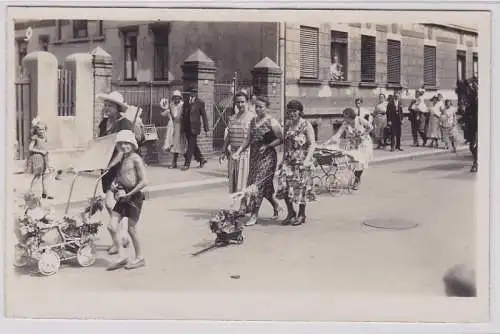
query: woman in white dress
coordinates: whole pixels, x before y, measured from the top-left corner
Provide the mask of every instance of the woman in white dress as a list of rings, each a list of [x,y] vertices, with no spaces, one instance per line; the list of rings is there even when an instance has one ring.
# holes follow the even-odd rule
[[[382,92],[379,96],[379,102],[375,107],[373,113],[373,123],[374,129],[373,134],[374,140],[376,140],[378,144],[377,149],[384,147],[386,143],[385,139],[386,139],[384,135],[387,124],[387,118],[386,114],[387,104],[385,96]]]
[[[179,154],[185,155],[187,148],[187,141],[183,131],[182,130],[182,118],[183,106],[182,95],[180,91],[174,90],[172,97],[172,101],[161,115],[169,118],[165,140],[163,147],[164,150],[173,153],[173,158],[171,168],[177,168],[177,162]]]
[[[365,168],[368,167],[368,163],[373,159],[373,143],[370,136],[370,132],[374,129],[371,123],[364,118],[357,115],[355,111],[351,108],[346,108],[343,112],[344,120],[341,126],[333,136],[321,146],[326,146],[334,144],[338,144],[341,137],[345,138],[346,145],[345,147],[346,153],[356,161],[355,172],[355,181],[352,187],[355,190],[359,189],[362,174]]]
[[[438,97],[434,96],[431,100],[432,104],[429,111],[429,124],[427,138],[430,142],[428,147],[433,147],[438,148],[438,141],[441,136],[440,129],[439,124],[440,126],[440,121],[442,105],[439,101]]]

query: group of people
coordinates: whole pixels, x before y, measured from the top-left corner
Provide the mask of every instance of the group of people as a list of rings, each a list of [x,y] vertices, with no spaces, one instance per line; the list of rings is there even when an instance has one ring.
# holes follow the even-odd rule
[[[418,89],[415,93],[415,99],[412,100],[408,108],[414,147],[427,146],[433,148],[438,148],[440,139],[444,142],[445,149],[451,149],[456,152],[457,122],[456,109],[450,100],[443,100],[443,95],[439,93],[431,98],[430,105],[427,105],[424,100],[425,89]],[[390,143],[391,151],[402,151],[401,144],[402,127],[404,118],[403,107],[401,100],[400,94],[397,90],[393,95],[389,95],[387,100],[385,94],[379,94],[379,100],[372,113],[361,110],[362,99],[356,99],[355,103],[359,114],[372,123],[374,128],[372,136],[377,145],[377,150],[386,147]],[[419,135],[422,141],[420,145]]]
[[[271,204],[274,213],[272,218],[277,218],[282,209],[277,200],[282,200],[286,203],[287,214],[281,225],[303,225],[306,221],[306,204],[315,199],[312,182],[313,170],[313,154],[317,146],[314,129],[310,122],[304,118],[304,107],[299,100],[290,100],[286,106],[286,119],[284,128],[268,112],[269,102],[265,97],[257,96],[254,105],[255,113],[249,109],[249,96],[245,91],[236,93],[234,100],[236,108],[235,114],[230,117],[225,137],[223,157],[228,159],[229,182],[229,193],[241,192],[246,187],[255,186],[257,190],[256,198],[250,204],[242,201],[241,206],[250,216],[246,226],[257,224],[261,205],[264,198]],[[338,143],[341,137],[345,137],[351,145],[345,149],[357,162],[354,188],[358,189],[363,171],[373,156],[372,142],[369,134],[373,129],[370,123],[362,117],[358,116],[352,107],[343,111],[344,121],[341,127],[331,138],[321,145],[327,146]],[[284,145],[284,153],[282,161],[279,167],[276,147]],[[274,179],[277,175],[277,189],[275,189]]]

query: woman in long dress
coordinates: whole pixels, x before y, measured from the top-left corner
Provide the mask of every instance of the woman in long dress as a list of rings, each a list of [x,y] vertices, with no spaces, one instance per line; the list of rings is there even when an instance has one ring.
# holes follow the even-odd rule
[[[161,113],[162,116],[167,116],[169,119],[169,123],[167,126],[167,132],[164,144],[163,149],[172,153],[173,157],[172,161],[171,168],[177,168],[177,163],[179,154],[185,155],[187,148],[187,141],[183,131],[182,130],[182,120],[183,106],[182,95],[180,91],[174,90],[172,97],[172,101],[164,112]]]
[[[287,115],[288,119],[285,126],[284,143],[285,146],[283,160],[280,168],[278,172],[278,188],[276,197],[285,201],[287,207],[288,215],[282,223],[282,225],[300,225],[306,223],[306,203],[315,199],[312,184],[312,176],[313,154],[315,146],[315,134],[311,123],[304,118],[302,103],[296,100],[291,100],[287,105]],[[294,208],[294,204],[298,205],[299,209],[298,216]]]
[[[248,110],[248,95],[244,92],[238,92],[234,98],[237,112],[229,118],[228,125],[225,134],[223,152],[226,157],[231,157],[243,144],[248,135],[250,122],[255,115]],[[238,160],[228,158],[229,193],[235,193],[240,191],[246,187],[249,170],[250,152],[246,151],[241,154],[240,155]]]
[[[427,139],[430,140],[429,147],[433,147],[438,148],[438,140],[440,136],[440,128],[439,126],[441,114],[441,105],[438,100],[438,96],[435,96],[431,99],[432,105],[429,110],[429,125],[428,130]]]
[[[257,223],[258,215],[262,202],[263,198],[267,199],[274,209],[273,219],[276,219],[279,215],[280,206],[274,198],[274,186],[273,182],[277,164],[277,153],[275,147],[282,143],[282,132],[281,127],[278,121],[268,114],[269,101],[262,97],[258,97],[255,103],[256,117],[252,119],[247,137],[244,142],[234,155],[233,159],[237,160],[243,151],[244,153],[250,146],[250,168],[247,182],[247,186],[255,185],[258,188],[256,197],[250,208],[251,214],[251,219],[245,224],[249,226]]]
[[[373,112],[373,125],[374,129],[373,134],[374,139],[378,142],[377,150],[385,146],[384,137],[385,131],[387,124],[387,118],[386,114],[387,104],[386,99],[384,94],[379,94],[379,101],[375,108]]]
[[[442,130],[443,136],[443,140],[445,144],[445,149],[449,149],[451,143],[452,152],[456,154],[456,147],[455,142],[457,138],[458,133],[457,128],[457,123],[456,110],[453,106],[451,100],[445,100],[445,108],[442,112],[440,120],[440,125]]]
[[[344,120],[341,126],[333,136],[323,144],[325,146],[338,143],[341,137],[345,135],[346,145],[345,149],[349,155],[353,157],[356,162],[355,171],[355,181],[352,187],[355,190],[359,189],[362,173],[367,168],[369,163],[373,158],[373,144],[369,134],[373,128],[371,124],[365,119],[356,115],[355,111],[350,108],[346,108],[343,112]]]

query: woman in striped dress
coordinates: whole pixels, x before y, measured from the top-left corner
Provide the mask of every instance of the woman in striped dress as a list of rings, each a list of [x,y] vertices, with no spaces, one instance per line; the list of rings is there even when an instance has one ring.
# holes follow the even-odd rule
[[[249,162],[250,156],[249,152],[242,153],[238,160],[231,159],[230,157],[241,147],[247,136],[250,122],[255,115],[248,110],[248,95],[244,92],[238,92],[235,96],[235,103],[237,111],[234,115],[230,116],[226,130],[223,151],[228,158],[229,193],[235,193],[240,191],[246,187],[249,169]]]
[[[283,135],[279,122],[274,118],[268,114],[269,101],[262,97],[257,97],[255,104],[255,108],[257,116],[252,119],[246,140],[236,152],[233,157],[236,161],[240,156],[250,146],[250,167],[247,185],[250,186],[254,185],[258,188],[256,197],[249,209],[252,215],[250,219],[245,225],[249,226],[257,223],[258,215],[262,202],[263,198],[266,198],[272,206],[274,211],[273,219],[276,219],[279,215],[280,207],[274,197],[274,186],[273,182],[277,164],[277,153],[275,147],[281,144]]]

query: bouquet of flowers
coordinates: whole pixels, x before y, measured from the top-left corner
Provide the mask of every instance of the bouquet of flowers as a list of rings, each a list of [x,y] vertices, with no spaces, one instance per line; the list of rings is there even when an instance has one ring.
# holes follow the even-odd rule
[[[218,211],[214,217],[209,221],[210,228],[213,233],[218,234],[232,234],[241,231],[242,227],[238,219],[244,217],[245,214],[239,210],[227,209],[223,209]]]
[[[62,230],[65,235],[75,238],[79,238],[83,236],[92,236],[96,235],[99,231],[99,229],[102,225],[101,221],[93,222],[89,220],[98,212],[102,211],[104,208],[104,201],[102,197],[96,197],[90,199],[87,207],[83,211],[80,216],[81,221],[71,217],[67,216],[63,218],[64,226]]]

